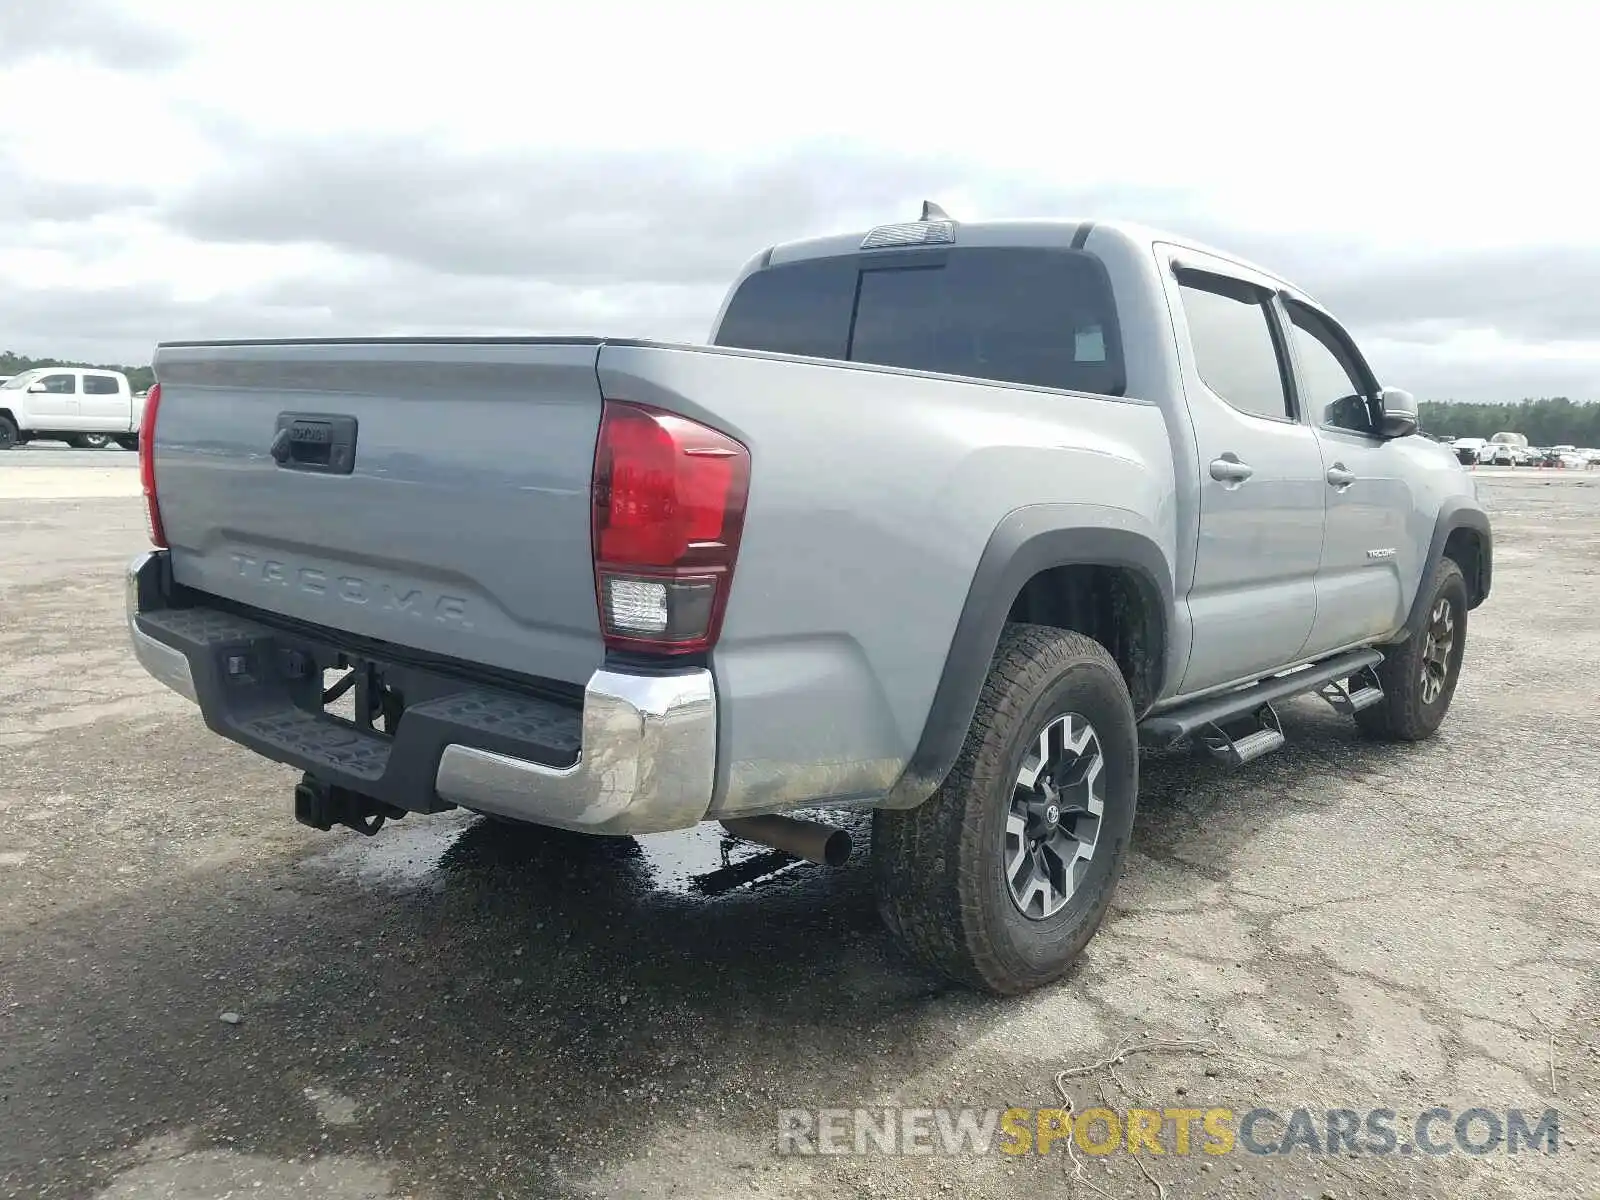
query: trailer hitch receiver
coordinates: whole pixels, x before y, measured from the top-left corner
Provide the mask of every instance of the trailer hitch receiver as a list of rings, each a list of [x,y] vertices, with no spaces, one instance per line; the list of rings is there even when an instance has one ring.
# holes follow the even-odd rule
[[[307,772],[294,790],[295,819],[300,823],[327,832],[336,824],[344,826],[371,837],[380,830],[387,819],[400,819],[406,814],[404,810],[319,779]]]

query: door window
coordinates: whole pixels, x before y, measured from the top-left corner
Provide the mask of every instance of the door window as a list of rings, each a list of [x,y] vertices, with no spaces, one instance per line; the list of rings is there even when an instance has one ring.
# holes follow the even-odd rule
[[[1321,425],[1366,434],[1375,432],[1367,397],[1373,388],[1362,381],[1367,373],[1358,363],[1348,345],[1326,318],[1308,307],[1286,299],[1304,404],[1314,420]]]
[[[51,374],[34,381],[43,386],[43,391],[49,394],[58,394],[63,395],[76,394],[77,390],[75,376],[71,374]]]
[[[1286,383],[1285,362],[1271,311],[1271,292],[1235,279],[1191,270],[1178,271],[1180,293],[1198,373],[1209,388],[1232,407],[1247,414],[1279,420],[1294,420]]]
[[[115,395],[119,393],[119,384],[117,379],[111,376],[85,375],[84,380],[84,393],[91,395]]]

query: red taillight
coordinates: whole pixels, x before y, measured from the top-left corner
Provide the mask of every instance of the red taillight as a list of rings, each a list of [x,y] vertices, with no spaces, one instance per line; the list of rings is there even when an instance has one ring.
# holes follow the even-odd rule
[[[139,464],[142,488],[146,503],[149,531],[152,542],[157,548],[167,548],[167,543],[157,499],[154,466],[154,445],[161,384],[155,383],[150,388],[145,401],[138,437]]]
[[[727,435],[676,414],[622,402],[606,400],[598,436],[592,486],[592,543],[602,630],[608,648],[679,654],[708,650],[717,640],[739,546],[748,489],[750,460],[747,448]]]

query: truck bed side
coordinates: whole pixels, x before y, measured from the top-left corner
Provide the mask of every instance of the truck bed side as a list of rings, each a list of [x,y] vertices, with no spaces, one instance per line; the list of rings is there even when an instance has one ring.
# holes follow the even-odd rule
[[[713,662],[722,715],[714,815],[779,809],[813,798],[852,800],[882,796],[899,780],[919,743],[958,623],[985,548],[1008,514],[1033,506],[1058,506],[1051,518],[1061,525],[1131,530],[1156,546],[1169,564],[1174,553],[1173,458],[1162,413],[1154,404],[887,369],[720,349],[606,344],[598,362],[605,396],[668,408],[723,429],[750,447],[752,466],[749,505],[732,595]]]

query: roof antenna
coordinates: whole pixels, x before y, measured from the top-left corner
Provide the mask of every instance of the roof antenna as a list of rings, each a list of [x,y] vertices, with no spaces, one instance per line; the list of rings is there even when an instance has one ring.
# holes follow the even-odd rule
[[[953,219],[937,204],[931,201],[925,200],[922,205],[920,220],[924,222],[933,221],[949,221]]]

